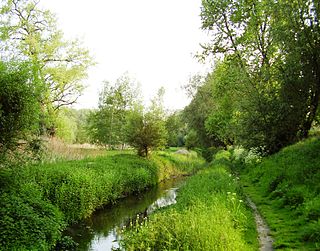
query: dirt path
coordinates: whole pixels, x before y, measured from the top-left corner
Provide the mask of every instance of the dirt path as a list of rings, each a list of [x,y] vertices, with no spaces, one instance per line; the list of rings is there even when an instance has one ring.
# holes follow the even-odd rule
[[[273,240],[270,235],[270,230],[266,223],[265,223],[256,206],[248,196],[247,198],[246,198],[249,205],[253,210],[257,227],[258,236],[260,245],[260,251],[270,251],[274,250],[272,246]]]

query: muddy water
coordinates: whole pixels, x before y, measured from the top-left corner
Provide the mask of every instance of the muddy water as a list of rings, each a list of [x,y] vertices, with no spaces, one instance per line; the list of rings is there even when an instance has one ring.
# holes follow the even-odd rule
[[[176,203],[177,190],[184,182],[183,177],[178,179],[175,179],[162,183],[155,187],[139,195],[131,196],[121,200],[115,205],[106,207],[97,211],[89,218],[68,228],[66,234],[72,237],[79,245],[77,250],[86,251],[104,251],[111,250],[119,247],[118,241],[119,237],[117,234],[117,228],[127,225],[139,215],[139,218],[145,217],[153,212],[157,209]]]

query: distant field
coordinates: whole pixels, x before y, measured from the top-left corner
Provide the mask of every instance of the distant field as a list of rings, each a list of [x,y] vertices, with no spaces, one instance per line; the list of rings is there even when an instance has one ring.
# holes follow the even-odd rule
[[[47,141],[46,146],[48,148],[48,152],[45,156],[45,161],[52,162],[59,160],[78,160],[90,157],[102,156],[106,155],[110,156],[115,155],[120,153],[131,154],[135,151],[131,149],[121,150],[109,150],[105,147],[91,144],[67,144],[63,142],[58,139],[51,139]]]

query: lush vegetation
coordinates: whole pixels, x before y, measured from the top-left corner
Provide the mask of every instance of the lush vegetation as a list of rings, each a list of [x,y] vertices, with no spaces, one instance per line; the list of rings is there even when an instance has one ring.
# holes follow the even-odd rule
[[[319,148],[319,138],[310,139],[285,148],[287,146],[308,138],[310,131],[316,132],[319,128],[320,68],[320,42],[319,1],[293,0],[254,0],[250,1],[228,0],[202,0],[200,13],[203,29],[211,35],[212,41],[202,45],[203,51],[197,56],[201,61],[214,57],[214,68],[205,76],[193,76],[185,87],[192,101],[183,111],[168,112],[163,105],[164,88],[160,88],[148,107],[144,105],[137,82],[125,74],[113,83],[105,81],[99,97],[98,109],[77,111],[66,106],[75,103],[84,88],[83,81],[87,76],[87,71],[94,63],[88,51],[79,40],[65,40],[63,34],[58,28],[54,14],[41,8],[37,0],[2,0],[0,4],[0,198],[0,247],[7,250],[48,250],[54,247],[66,225],[90,215],[95,209],[114,202],[127,194],[138,192],[162,180],[172,176],[195,172],[202,163],[195,153],[179,155],[162,150],[169,146],[183,146],[201,153],[211,165],[191,179],[181,191],[178,204],[153,216],[150,220],[124,233],[123,245],[128,249],[248,250],[257,248],[252,216],[245,204],[239,185],[229,171],[229,166],[241,175],[245,190],[257,204],[271,228],[275,240],[274,247],[280,249],[320,249]],[[130,154],[104,153],[106,149],[129,149]],[[87,143],[95,144],[81,150],[67,143]],[[65,145],[57,152],[54,136],[64,141]],[[82,156],[93,155],[90,159]],[[134,150],[139,156],[133,155]]]
[[[1,185],[1,222],[0,226],[1,234],[0,240],[1,246],[4,250],[24,249],[29,250],[48,250],[54,247],[55,243],[61,238],[61,231],[69,224],[90,215],[94,210],[107,204],[114,203],[118,199],[128,194],[140,192],[148,187],[153,185],[163,179],[167,179],[172,175],[186,174],[195,171],[204,162],[195,155],[187,156],[168,152],[164,152],[154,156],[154,160],[149,160],[130,154],[118,154],[93,158],[88,158],[83,160],[63,161],[50,164],[42,164],[2,169],[0,173]]]
[[[37,127],[39,106],[35,97],[36,97],[40,90],[37,85],[32,85],[29,81],[32,77],[30,65],[23,63],[6,63],[0,62],[0,159],[9,150],[15,149],[17,141],[21,138],[26,136],[33,132]]]
[[[199,77],[193,78],[187,88],[193,99],[189,106],[185,108],[185,116],[190,127],[196,135],[197,145],[205,147],[215,146],[240,145],[248,149],[253,148],[258,148],[268,154],[276,152],[285,146],[308,136],[309,131],[316,118],[319,100],[320,77],[319,66],[319,6],[317,2],[300,0],[290,1],[281,1],[265,0],[261,1],[213,0],[203,0],[201,12],[202,28],[211,34],[211,41],[203,46],[203,53],[199,55],[200,59],[205,59],[212,55],[216,61],[213,71],[203,78]]]
[[[320,187],[319,183],[320,175],[320,140],[318,137],[303,141],[289,147],[285,148],[278,153],[263,160],[260,164],[244,166],[238,163],[238,171],[240,167],[241,179],[244,186],[244,190],[256,203],[271,229],[271,233],[275,241],[274,248],[281,250],[318,250],[320,246]]]
[[[168,209],[165,209],[152,215],[148,220],[141,223],[138,222],[133,228],[122,230],[122,245],[127,250],[257,250],[258,246],[254,219],[250,209],[246,206],[244,196],[235,176],[231,175],[229,169],[229,163],[224,160],[223,156],[219,157],[207,167],[194,176],[190,177],[187,182],[179,191],[177,200],[177,204]]]

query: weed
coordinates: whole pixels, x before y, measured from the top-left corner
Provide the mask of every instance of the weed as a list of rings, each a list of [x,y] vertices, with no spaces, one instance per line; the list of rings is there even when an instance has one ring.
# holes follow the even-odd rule
[[[162,210],[151,216],[149,220],[133,227],[122,232],[122,246],[127,250],[253,250],[257,249],[257,243],[254,219],[250,211],[243,202],[242,198],[238,193],[240,188],[237,184],[236,179],[227,171],[225,166],[215,164],[209,168],[204,169],[194,176],[189,178],[185,186],[183,186],[179,192],[177,200],[177,204],[168,209]]]

